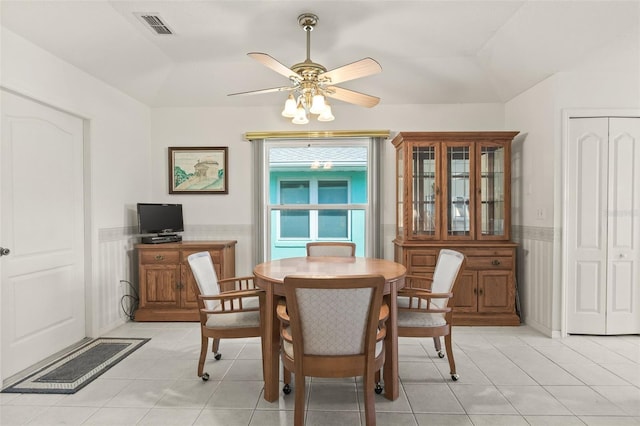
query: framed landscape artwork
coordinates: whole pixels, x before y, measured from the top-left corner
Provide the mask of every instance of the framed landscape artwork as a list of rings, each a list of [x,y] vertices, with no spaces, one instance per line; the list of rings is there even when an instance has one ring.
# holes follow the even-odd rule
[[[169,147],[169,194],[228,194],[228,147]]]

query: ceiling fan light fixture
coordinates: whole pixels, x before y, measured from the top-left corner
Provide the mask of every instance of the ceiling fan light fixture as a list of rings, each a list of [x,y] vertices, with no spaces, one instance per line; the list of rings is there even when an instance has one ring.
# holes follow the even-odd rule
[[[322,112],[318,117],[317,120],[322,122],[326,122],[333,121],[335,118],[332,113],[332,111],[331,106],[327,103],[325,103],[325,108]]]
[[[310,113],[315,114],[321,114],[325,111],[326,107],[325,99],[323,95],[321,94],[317,94],[313,96],[312,101],[311,107],[309,111]]]
[[[284,117],[291,118],[295,117],[297,111],[296,102],[293,96],[293,94],[289,94],[289,96],[285,102],[284,108],[282,112],[282,116]]]
[[[292,123],[297,124],[307,124],[309,121],[307,117],[305,109],[300,100],[298,103],[297,110],[295,116],[292,121]]]

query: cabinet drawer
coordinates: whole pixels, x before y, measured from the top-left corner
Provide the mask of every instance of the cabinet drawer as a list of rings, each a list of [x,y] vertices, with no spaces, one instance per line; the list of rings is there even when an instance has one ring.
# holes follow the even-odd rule
[[[408,263],[411,267],[412,271],[415,268],[435,267],[437,259],[437,252],[433,251],[434,252],[419,251],[421,252],[408,252]]]
[[[151,251],[140,251],[140,264],[179,264],[179,252],[176,250],[170,251],[155,250]]]
[[[489,270],[494,269],[512,269],[514,264],[513,257],[495,256],[487,257],[489,256],[470,256],[466,258],[466,268],[473,269]]]
[[[469,257],[474,257],[478,256],[485,257],[493,256],[504,257],[512,257],[514,254],[514,250],[510,248],[465,248],[459,250]],[[457,250],[457,248],[453,248]]]

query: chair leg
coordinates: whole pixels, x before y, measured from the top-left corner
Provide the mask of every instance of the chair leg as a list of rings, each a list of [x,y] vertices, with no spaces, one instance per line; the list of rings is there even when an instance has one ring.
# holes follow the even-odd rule
[[[365,372],[363,384],[364,399],[365,409],[365,416],[366,426],[375,426],[376,424],[375,401],[373,392],[374,386],[374,373],[369,372]]]
[[[381,370],[377,370],[375,373],[375,390],[376,394],[381,394],[383,390],[383,388],[381,384]]]
[[[305,406],[306,389],[305,388],[305,376],[302,374],[295,374],[295,386],[296,390],[295,394],[294,417],[294,426],[304,426]]]
[[[283,389],[283,393],[287,395],[291,393],[291,389],[290,385],[291,381],[291,373],[285,366],[283,369],[283,380],[284,384]]]
[[[220,360],[222,355],[223,354],[219,353],[219,349],[220,339],[218,338],[213,338],[212,351],[214,353],[214,357],[216,360]]]
[[[207,374],[203,372],[207,353],[208,345],[208,337],[207,337],[203,335],[201,337],[201,347],[200,356],[199,360],[197,373],[198,377],[202,377],[204,381],[208,379],[208,373],[206,379],[204,375]]]
[[[450,367],[450,372],[452,380],[456,381],[459,379],[459,375],[456,372],[456,367],[452,349],[451,330],[445,337],[445,346]]]
[[[434,347],[437,353],[439,358],[444,358],[445,355],[443,351],[442,351],[440,338],[438,335],[437,337],[433,337],[434,345]]]

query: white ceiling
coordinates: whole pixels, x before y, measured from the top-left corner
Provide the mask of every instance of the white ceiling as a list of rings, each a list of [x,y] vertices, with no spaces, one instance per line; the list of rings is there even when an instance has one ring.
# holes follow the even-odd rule
[[[306,35],[296,22],[299,14],[312,11],[320,20],[311,35],[311,59],[330,69],[367,57],[375,58],[384,69],[381,74],[343,83],[342,87],[381,97],[381,105],[504,102],[553,74],[587,64],[606,61],[606,52],[614,46],[621,47],[636,65],[640,55],[639,40],[640,0],[636,1],[530,1],[422,1],[376,0],[309,1],[177,0],[162,1],[98,0],[0,0],[1,25],[150,106],[258,106],[283,101],[286,95],[279,93],[232,97],[226,94],[289,85],[284,77],[246,56],[247,52],[265,52],[289,67],[306,58]],[[157,13],[176,34],[171,36],[156,35],[135,16],[137,12]]]

